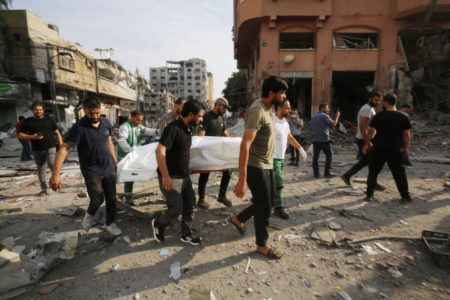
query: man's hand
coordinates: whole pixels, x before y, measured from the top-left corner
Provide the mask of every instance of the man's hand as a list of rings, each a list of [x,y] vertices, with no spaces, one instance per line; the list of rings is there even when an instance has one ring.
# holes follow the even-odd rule
[[[49,182],[49,186],[55,191],[63,187],[63,183],[61,181],[60,175],[58,174],[53,174],[50,179]]]
[[[34,140],[40,140],[44,138],[45,137],[41,134],[35,133],[37,134],[33,134],[31,139]]]
[[[234,191],[235,195],[239,198],[242,198],[245,194],[247,188],[246,184],[247,183],[243,180],[238,179],[238,180],[235,187]]]
[[[372,149],[372,145],[371,143],[367,144],[368,143],[364,144],[364,145],[362,149],[362,153],[365,155],[369,154],[367,153]]]
[[[405,147],[402,149],[403,156],[408,156],[409,152],[409,148]]]
[[[162,183],[163,189],[167,191],[171,191],[173,188],[172,182],[170,177],[162,177]]]

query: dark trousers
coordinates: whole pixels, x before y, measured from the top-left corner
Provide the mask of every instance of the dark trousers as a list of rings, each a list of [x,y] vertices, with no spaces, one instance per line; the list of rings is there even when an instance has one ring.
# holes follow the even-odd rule
[[[404,166],[403,165],[403,154],[400,149],[385,149],[387,148],[380,149],[375,146],[369,158],[369,172],[367,180],[367,196],[371,197],[373,195],[378,175],[382,169],[385,163],[387,163],[390,169],[395,181],[398,190],[402,198],[409,198],[408,184]]]
[[[55,158],[56,152],[56,148],[54,147],[46,150],[38,151],[33,151],[33,154],[35,162],[37,166],[38,172],[38,176],[40,183],[41,189],[46,191],[47,187],[46,174],[47,168],[45,164],[47,163],[48,168],[53,169],[53,165]]]
[[[289,145],[290,157],[291,162],[293,162],[298,163],[299,161],[300,152],[299,149],[294,148],[292,145]],[[293,136],[297,142],[301,144],[301,140],[302,140],[300,135],[293,135]]]
[[[181,222],[181,231],[182,235],[191,235],[191,229],[189,223],[187,222],[192,221],[193,206],[195,205],[195,193],[193,189],[191,180],[189,176],[182,178],[171,178],[173,189],[170,191],[166,191],[162,186],[162,176],[158,174],[158,177],[160,189],[167,203],[167,209],[156,221],[156,226],[164,229],[166,227],[172,223],[181,214],[182,217]]]
[[[231,177],[231,172],[229,171],[223,171],[221,180],[219,193],[219,197],[221,197],[225,196]],[[207,183],[208,182],[210,173],[201,173],[199,177],[198,186],[198,190],[199,198],[204,198],[205,196],[205,191]]]
[[[358,162],[347,171],[343,176],[345,176],[349,178],[351,177],[363,168],[369,164],[369,159],[368,155],[363,154],[362,151],[365,141],[361,139],[356,138],[355,140],[358,147]]]
[[[322,150],[326,156],[325,169],[325,173],[323,174],[327,175],[330,174],[331,165],[332,161],[332,157],[331,142],[330,141],[326,142],[313,142],[313,154],[312,165],[315,178],[319,176],[319,166],[318,162],[320,153]]]
[[[264,246],[267,244],[268,236],[268,232],[267,228],[269,224],[269,216],[270,218],[272,204],[275,196],[275,183],[273,170],[262,169],[249,166],[247,168],[247,183],[252,195],[252,204],[237,215],[238,220],[243,223],[244,223],[253,216],[254,218],[254,223],[256,239],[256,244],[259,246]]]
[[[103,176],[96,176],[92,178],[85,179],[85,183],[90,200],[89,206],[87,212],[91,215],[95,215],[98,209],[105,200],[106,202],[106,225],[109,225],[114,222],[116,210],[116,178],[115,174],[110,174]]]
[[[22,148],[21,157],[21,161],[26,161],[31,160],[31,149],[30,142],[27,140],[19,140],[20,144],[21,142]]]

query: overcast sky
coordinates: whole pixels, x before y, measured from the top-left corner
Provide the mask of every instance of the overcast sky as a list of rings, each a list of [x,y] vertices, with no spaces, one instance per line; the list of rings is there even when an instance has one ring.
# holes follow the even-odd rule
[[[60,31],[60,35],[66,39],[78,43],[95,55],[94,48],[114,48],[113,58],[118,61],[126,68],[133,72],[137,66],[139,70],[148,79],[150,67],[164,66],[166,60],[182,60],[195,57],[206,60],[208,71],[212,72],[214,77],[214,97],[220,96],[226,80],[236,68],[236,63],[233,57],[232,27],[233,23],[233,1],[229,0],[79,0],[13,0],[12,9],[26,9],[36,14],[51,24],[57,25]]]

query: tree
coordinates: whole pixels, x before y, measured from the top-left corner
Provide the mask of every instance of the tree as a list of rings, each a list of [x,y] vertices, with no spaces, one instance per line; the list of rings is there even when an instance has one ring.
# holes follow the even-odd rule
[[[224,96],[229,102],[232,107],[232,111],[237,111],[241,107],[245,107],[247,104],[247,78],[246,71],[241,70],[237,72],[233,72],[226,82],[226,87],[222,92]]]
[[[10,9],[9,8],[9,7],[11,4],[12,0],[0,0],[0,10]]]

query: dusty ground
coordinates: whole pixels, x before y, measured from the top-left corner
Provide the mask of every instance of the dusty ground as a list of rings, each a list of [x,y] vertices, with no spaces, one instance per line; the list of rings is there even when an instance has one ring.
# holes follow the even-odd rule
[[[434,264],[421,241],[380,240],[363,243],[376,249],[378,255],[370,255],[359,248],[327,246],[309,238],[312,228],[332,219],[343,227],[336,231],[337,240],[387,234],[419,237],[424,229],[450,232],[450,189],[444,186],[449,170],[449,164],[413,162],[414,166],[407,170],[410,187],[414,202],[407,205],[401,204],[391,176],[386,167],[381,174],[381,182],[389,188],[383,192],[376,192],[377,202],[368,204],[362,202],[363,196],[344,195],[339,189],[344,186],[339,178],[329,179],[312,179],[311,158],[299,167],[286,167],[285,203],[291,216],[290,221],[271,217],[270,244],[286,252],[282,261],[272,262],[254,253],[254,233],[252,219],[248,224],[248,231],[243,238],[226,220],[227,214],[237,212],[248,205],[249,193],[246,200],[238,200],[231,194],[236,178],[231,181],[229,194],[235,207],[228,209],[215,202],[220,176],[210,179],[208,190],[212,207],[209,211],[196,210],[195,227],[204,240],[203,246],[197,247],[183,244],[179,240],[179,225],[175,224],[167,233],[164,245],[154,241],[150,225],[134,216],[118,211],[117,223],[123,231],[122,237],[101,250],[75,257],[52,270],[30,291],[17,299],[137,299],[187,299],[192,289],[212,290],[217,299],[342,299],[337,293],[343,290],[354,299],[450,299],[450,268],[440,269]],[[76,196],[84,188],[79,171],[73,168],[65,171],[66,183],[64,190],[40,198],[34,195],[40,190],[36,182],[30,184],[30,178],[18,182],[8,178],[1,178],[0,193],[7,198],[0,201],[0,208],[20,206],[24,207],[23,212],[0,215],[0,240],[9,236],[20,237],[16,244],[32,247],[41,231],[61,232],[81,229],[82,216],[74,217],[57,216],[48,209],[74,204],[86,209],[88,200]],[[335,146],[334,172],[343,174],[354,160],[354,145]],[[372,219],[372,222],[352,217],[346,217],[320,207],[322,205],[346,209]],[[154,212],[165,208],[158,194],[142,200],[151,200],[150,204],[139,207],[144,211]],[[170,265],[178,260],[182,268],[182,276],[178,283],[169,278]],[[448,149],[441,147],[425,151],[417,149],[415,156],[427,155],[448,156]],[[50,282],[60,282],[60,286],[49,295],[40,296],[40,286]],[[158,191],[155,182],[137,184],[136,191]],[[1,158],[2,166],[24,166],[15,158]],[[403,276],[395,279],[386,269],[397,267]],[[393,252],[388,253],[375,246],[376,241]],[[168,248],[168,256],[164,257],[159,253],[162,248]],[[357,175],[364,179],[368,170],[363,170]],[[124,242],[124,235],[130,238],[131,244]],[[288,241],[289,235],[296,235],[295,240]],[[251,266],[245,271],[249,257]],[[116,266],[116,270],[111,272],[111,266]]]

